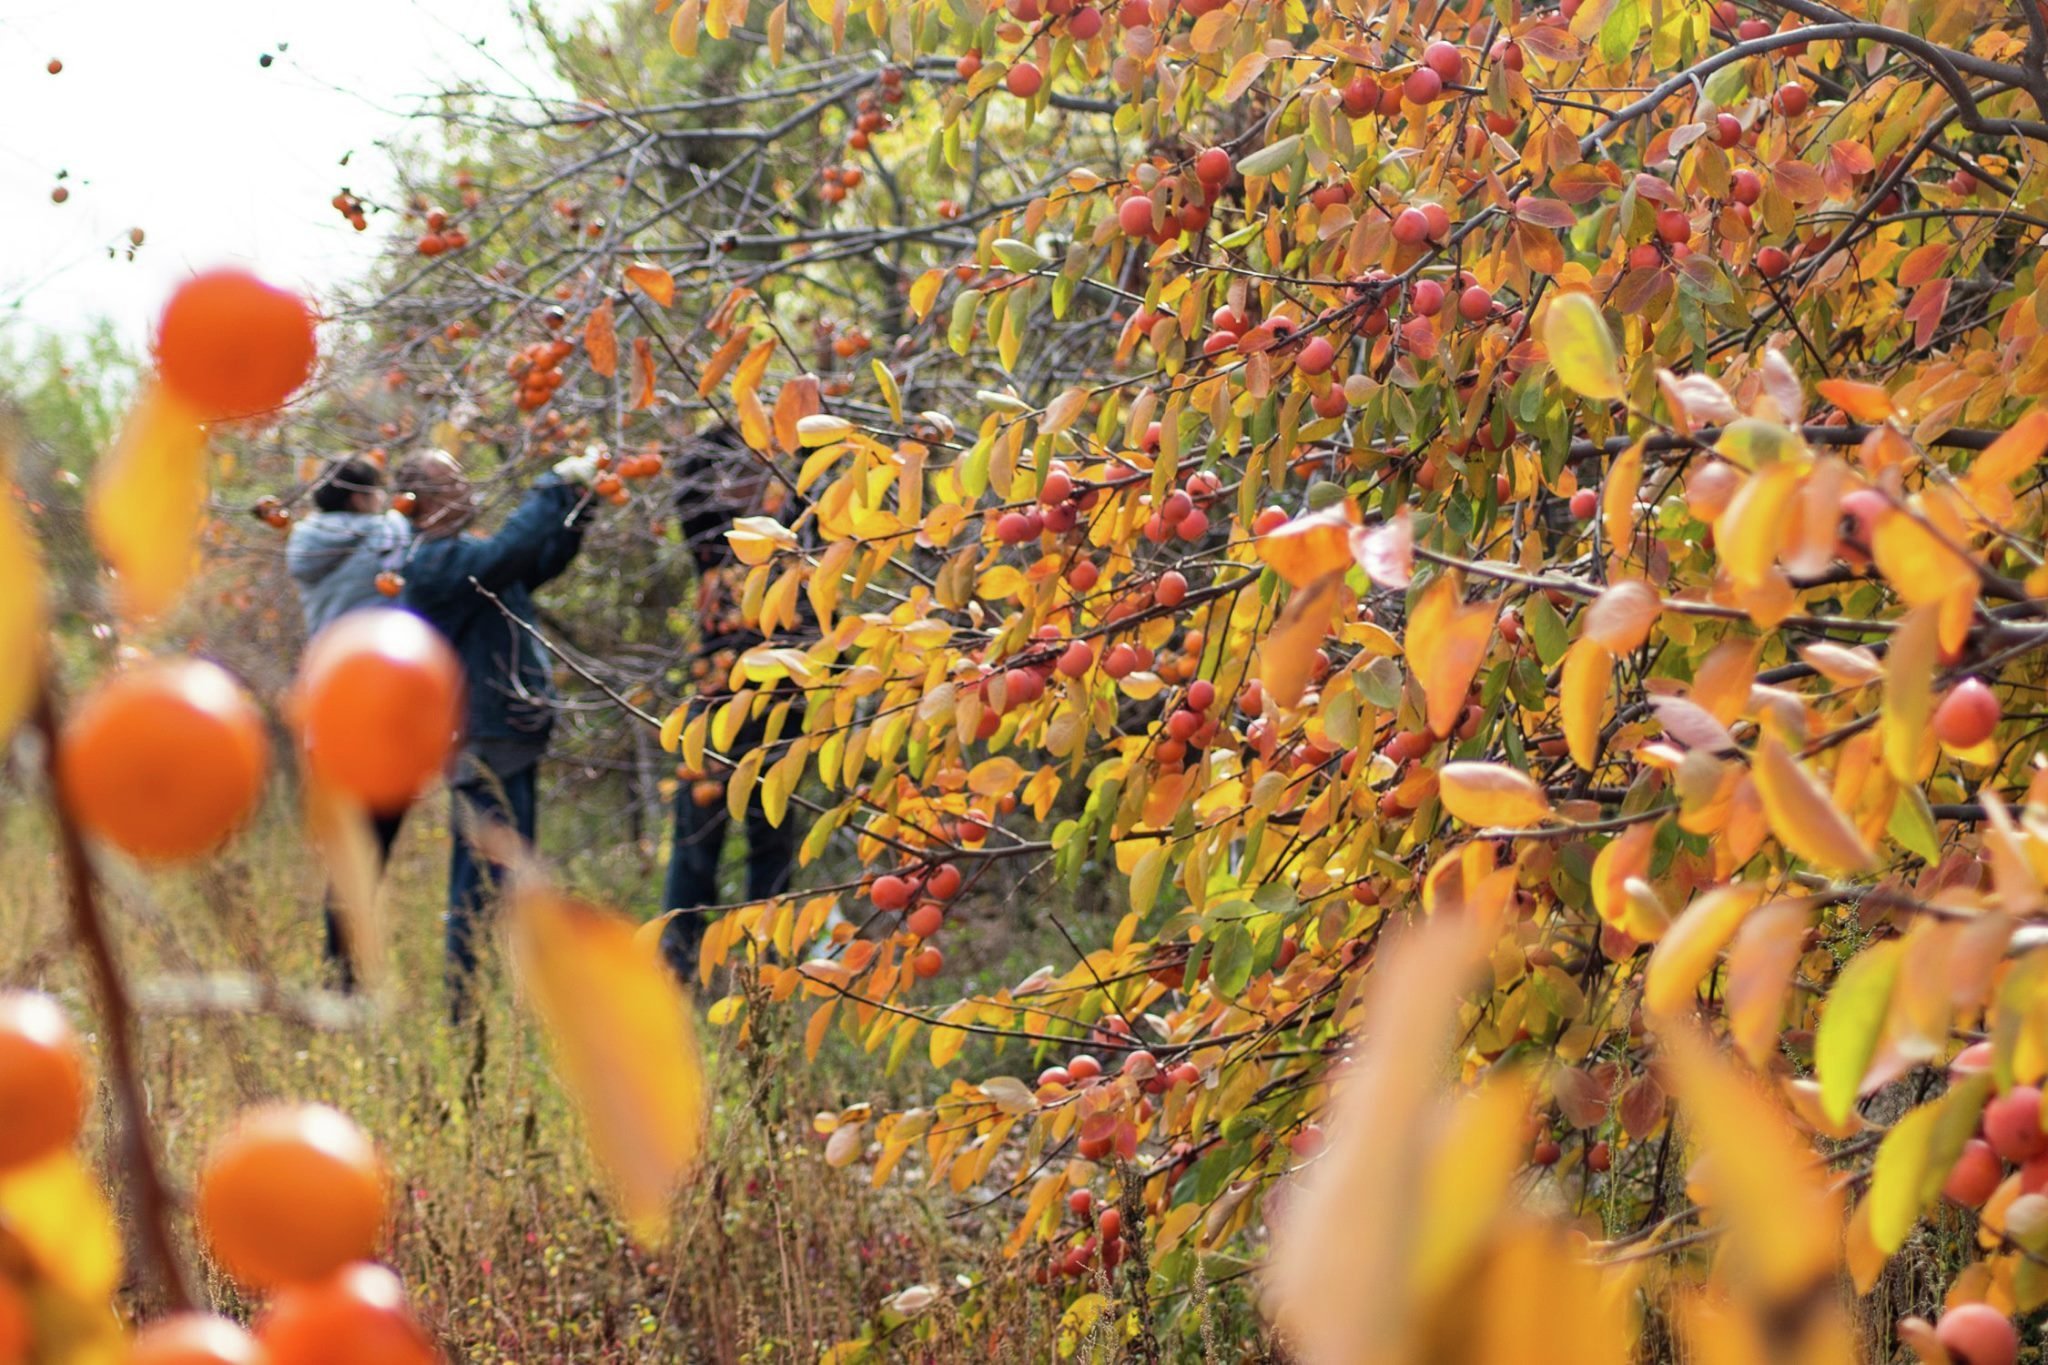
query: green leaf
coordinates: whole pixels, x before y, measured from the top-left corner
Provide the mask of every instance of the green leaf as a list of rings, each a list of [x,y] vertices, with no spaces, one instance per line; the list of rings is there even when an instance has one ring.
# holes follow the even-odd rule
[[[1975,1129],[1992,1080],[1981,1073],[1959,1082],[1942,1098],[1910,1111],[1895,1124],[1879,1148],[1874,1161],[1870,1199],[1871,1234],[1876,1247],[1890,1255],[1899,1251],[1925,1209],[1938,1197],[1942,1184]]]
[[[954,299],[947,336],[948,344],[955,353],[965,356],[972,338],[976,314],[982,298],[981,290],[968,289],[963,291]]]
[[[1242,158],[1238,163],[1238,172],[1247,177],[1271,175],[1289,164],[1298,152],[1302,139],[1299,134],[1294,134],[1279,139]]]
[[[1044,268],[1051,263],[1051,259],[1030,244],[1017,239],[1005,238],[994,240],[991,248],[1007,268],[1021,272],[1028,272]]]
[[[1543,318],[1542,337],[1552,368],[1567,387],[1586,397],[1611,401],[1623,397],[1619,353],[1597,301],[1583,293],[1566,293],[1554,297]]]
[[[1840,972],[1815,1035],[1815,1063],[1820,1085],[1822,1110],[1833,1122],[1843,1122],[1853,1110],[1864,1075],[1877,1047],[1889,1004],[1902,950],[1899,939],[1875,943],[1850,959]]]
[[[1524,624],[1528,627],[1539,658],[1546,669],[1555,667],[1569,647],[1569,636],[1564,622],[1544,594],[1534,593],[1524,600],[1522,611]]]
[[[1212,985],[1226,998],[1235,998],[1246,988],[1252,972],[1255,945],[1251,934],[1241,922],[1229,922],[1219,927],[1211,954]]]
[[[1930,807],[1922,790],[1916,786],[1902,786],[1899,791],[1888,824],[1888,832],[1895,841],[1931,865],[1940,861],[1939,838]]]

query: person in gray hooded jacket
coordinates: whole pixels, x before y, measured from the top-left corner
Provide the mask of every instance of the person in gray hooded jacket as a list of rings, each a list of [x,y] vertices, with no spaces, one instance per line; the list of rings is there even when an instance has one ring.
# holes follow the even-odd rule
[[[285,564],[297,587],[309,638],[350,610],[392,603],[378,589],[379,574],[399,569],[412,531],[405,517],[387,509],[382,469],[370,461],[356,456],[335,465],[311,495],[315,510],[295,523],[287,543]],[[330,888],[325,908],[326,954],[333,980],[342,990],[352,990],[355,983],[343,925]],[[381,864],[386,860],[403,822],[404,811],[371,816]]]

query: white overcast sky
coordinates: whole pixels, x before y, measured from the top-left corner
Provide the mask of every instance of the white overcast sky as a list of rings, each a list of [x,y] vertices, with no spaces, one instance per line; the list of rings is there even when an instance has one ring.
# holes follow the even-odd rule
[[[139,346],[168,291],[190,271],[226,261],[246,262],[279,282],[319,289],[350,277],[378,247],[378,223],[357,235],[328,203],[344,183],[365,196],[390,185],[390,161],[377,142],[405,134],[405,117],[423,93],[467,76],[507,90],[542,78],[545,63],[526,46],[506,0],[0,0],[0,329],[73,331],[104,314]],[[132,263],[124,252],[133,226],[147,234]],[[553,0],[549,12],[588,12],[582,0]],[[68,203],[52,204],[49,192],[61,182],[71,189]],[[52,57],[64,64],[54,77],[44,69]]]

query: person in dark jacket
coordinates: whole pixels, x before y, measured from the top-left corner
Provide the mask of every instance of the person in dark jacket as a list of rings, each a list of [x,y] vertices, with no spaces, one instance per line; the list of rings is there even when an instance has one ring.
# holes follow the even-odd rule
[[[714,708],[731,695],[730,673],[737,656],[763,640],[742,621],[738,602],[743,578],[724,534],[737,517],[776,512],[781,488],[772,483],[762,463],[729,428],[721,426],[685,441],[671,467],[677,476],[677,521],[698,573],[697,611],[698,637],[688,665],[695,694],[690,706]],[[663,909],[677,913],[663,929],[662,949],[673,970],[685,981],[693,981],[706,920],[694,910],[722,902],[718,869],[730,819],[727,804],[715,783],[679,782]],[[790,887],[800,832],[791,811],[779,827],[769,823],[756,791],[744,812],[747,841],[745,897],[756,901],[780,894]],[[737,733],[730,751],[735,758],[764,743],[766,736],[766,711],[748,720]]]
[[[445,931],[450,1015],[459,1022],[468,1015],[477,960],[476,935],[504,871],[478,854],[474,837],[483,824],[503,824],[532,844],[537,827],[536,774],[554,722],[555,694],[548,656],[533,632],[533,592],[564,571],[581,547],[583,514],[598,461],[593,453],[564,460],[534,485],[516,510],[495,533],[487,536],[468,531],[478,509],[473,489],[454,458],[437,450],[409,457],[398,471],[397,486],[414,494],[415,537],[407,553],[401,602],[438,629],[452,645],[466,672],[467,702],[464,746],[452,777],[452,846]]]
[[[315,511],[295,521],[286,546],[286,567],[298,590],[308,638],[350,611],[387,602],[376,585],[380,574],[397,569],[412,530],[403,516],[386,508],[383,471],[368,459],[353,456],[332,466],[310,496]],[[325,954],[331,979],[343,992],[354,990],[355,980],[344,929],[330,886],[324,909],[326,931]],[[386,864],[405,817],[405,810],[371,815],[380,868]]]

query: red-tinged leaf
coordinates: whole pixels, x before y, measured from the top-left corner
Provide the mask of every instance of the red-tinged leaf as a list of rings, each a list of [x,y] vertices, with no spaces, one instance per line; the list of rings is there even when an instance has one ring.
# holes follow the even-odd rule
[[[1867,174],[1875,169],[1875,162],[1869,149],[1859,142],[1846,139],[1838,139],[1829,144],[1828,153],[1831,160],[1847,175],[1858,176]]]
[[[196,538],[206,493],[206,435],[195,412],[159,386],[146,388],[131,411],[116,446],[95,472],[87,513],[94,541],[117,577],[117,586],[123,608],[134,615],[153,616],[172,606],[195,566]]]
[[[1948,278],[1938,278],[1918,289],[1900,316],[1914,325],[1914,347],[1924,349],[1930,345],[1939,328],[1945,312],[1953,281]]]
[[[609,378],[617,373],[618,352],[614,321],[614,310],[611,298],[608,294],[592,312],[586,321],[583,341],[592,369]]]
[[[1633,177],[1632,187],[1639,198],[1672,207],[1680,206],[1683,201],[1679,191],[1668,182],[1654,175],[1639,173]]]
[[[1910,251],[1900,262],[1897,277],[1899,288],[1914,289],[1939,275],[1952,253],[1954,247],[1947,243],[1927,243]]]
[[[1851,380],[1830,378],[1818,381],[1815,387],[1821,398],[1833,404],[1854,421],[1862,423],[1876,423],[1889,420],[1894,412],[1894,406],[1888,392],[1882,386]]]
[[[665,268],[642,262],[627,266],[623,271],[624,279],[659,305],[665,308],[672,304],[675,294],[674,278]]]
[[[647,336],[636,336],[633,341],[633,350],[638,382],[631,408],[636,411],[653,407],[656,401],[656,377],[652,343]]]
[[[1384,589],[1406,589],[1413,576],[1413,528],[1405,509],[1389,521],[1367,529],[1358,534],[1355,545],[1356,561],[1373,582]]]
[[[1602,592],[1587,612],[1584,634],[1617,654],[1629,654],[1643,644],[1662,611],[1662,602],[1656,590],[1643,581],[1631,579],[1612,584]]]
[[[1616,1109],[1625,1132],[1631,1137],[1639,1140],[1650,1135],[1663,1120],[1668,1101],[1664,1089],[1651,1074],[1646,1073],[1634,1079],[1621,1095]]]
[[[1514,202],[1514,216],[1520,221],[1555,230],[1567,230],[1576,224],[1578,217],[1571,205],[1561,200],[1524,194]]]
[[[1771,169],[1773,187],[1794,203],[1800,205],[1820,202],[1827,198],[1828,192],[1823,177],[1817,168],[1795,158],[1788,157],[1775,162]]]
[[[1550,189],[1567,204],[1579,205],[1589,203],[1606,195],[1619,185],[1619,173],[1609,161],[1577,163],[1557,171],[1551,176]]]
[[[1585,51],[1585,46],[1572,36],[1562,23],[1538,23],[1517,34],[1517,42],[1531,54],[1546,62],[1563,63],[1576,61]]]
[[[636,1238],[658,1246],[670,1231],[670,1200],[700,1156],[705,1118],[705,1090],[689,1001],[658,950],[637,940],[634,923],[622,916],[566,897],[522,872],[517,879],[510,909],[514,959],[526,997],[548,1031],[557,1068],[584,1118],[591,1147]]]
[[[816,376],[805,374],[781,384],[772,413],[772,426],[776,444],[784,453],[795,454],[801,449],[799,426],[805,418],[820,414],[823,410],[820,384]]]
[[[1526,222],[1518,222],[1515,226],[1515,245],[1522,261],[1529,269],[1544,273],[1553,273],[1564,269],[1565,257],[1562,245],[1555,233],[1548,229]]]

